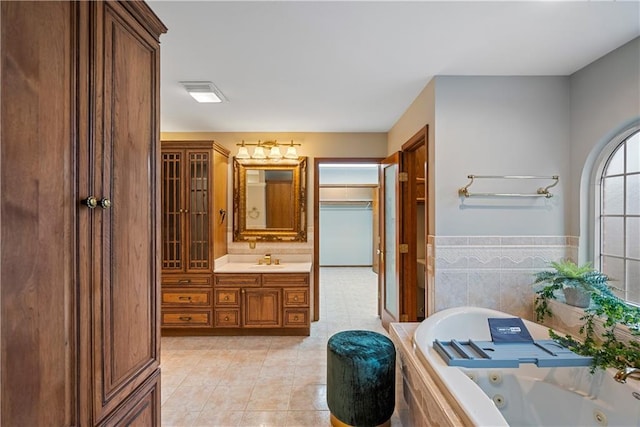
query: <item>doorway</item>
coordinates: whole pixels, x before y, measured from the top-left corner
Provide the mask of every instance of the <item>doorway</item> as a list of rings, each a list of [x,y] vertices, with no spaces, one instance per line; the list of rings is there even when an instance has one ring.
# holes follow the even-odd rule
[[[321,266],[323,271],[333,267],[366,267],[377,273],[378,264],[377,247],[379,242],[378,209],[378,174],[380,158],[316,158],[314,168],[314,260],[313,266],[314,280],[314,321],[320,319]]]
[[[425,126],[404,144],[401,149],[384,160],[381,165],[381,240],[380,285],[382,300],[381,316],[384,328],[393,322],[421,321],[425,318],[429,306],[426,262],[428,197],[427,192],[427,143],[428,127]]]

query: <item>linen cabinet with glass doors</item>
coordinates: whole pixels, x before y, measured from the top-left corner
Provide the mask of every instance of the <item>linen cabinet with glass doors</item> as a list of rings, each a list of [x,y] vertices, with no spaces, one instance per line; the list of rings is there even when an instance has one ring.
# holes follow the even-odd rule
[[[214,142],[190,141],[162,141],[161,197],[162,201],[162,322],[163,332],[173,331],[187,333],[189,329],[200,330],[213,327],[213,278],[214,260],[226,254],[227,250],[226,227],[227,218],[226,214],[228,151]]]

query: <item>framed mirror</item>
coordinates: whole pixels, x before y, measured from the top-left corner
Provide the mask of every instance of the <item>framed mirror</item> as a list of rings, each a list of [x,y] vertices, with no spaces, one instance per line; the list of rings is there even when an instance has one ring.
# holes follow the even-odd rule
[[[255,241],[259,240],[278,241],[306,241],[306,177],[307,157],[300,157],[295,160],[283,159],[277,162],[268,162],[233,158],[234,175],[233,180],[233,241]]]

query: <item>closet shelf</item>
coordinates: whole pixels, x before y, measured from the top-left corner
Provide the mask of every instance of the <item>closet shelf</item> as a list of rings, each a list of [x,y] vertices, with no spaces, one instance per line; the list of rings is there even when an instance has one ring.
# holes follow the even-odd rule
[[[559,175],[547,176],[513,175],[469,175],[466,177],[470,179],[470,181],[466,186],[459,189],[457,194],[461,197],[542,197],[549,198],[553,197],[553,194],[549,192],[549,189],[557,185],[559,181]],[[526,179],[549,180],[554,180],[553,183],[545,187],[538,188],[535,193],[499,193],[495,192],[483,193],[470,193],[469,188],[474,182],[475,179]]]

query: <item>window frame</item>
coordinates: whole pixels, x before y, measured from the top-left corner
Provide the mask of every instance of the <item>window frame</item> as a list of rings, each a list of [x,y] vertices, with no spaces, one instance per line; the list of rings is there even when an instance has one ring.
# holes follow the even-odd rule
[[[592,221],[593,231],[593,254],[594,266],[600,270],[606,273],[603,268],[603,257],[607,256],[611,258],[621,259],[623,262],[623,266],[625,286],[625,292],[623,296],[627,302],[636,305],[640,305],[640,301],[630,301],[626,300],[628,290],[626,289],[627,263],[629,259],[636,260],[636,258],[629,257],[626,239],[626,234],[627,218],[638,216],[635,214],[631,215],[627,213],[626,208],[627,190],[626,185],[628,176],[633,175],[638,175],[640,172],[636,172],[628,173],[626,159],[626,152],[624,158],[624,169],[621,174],[609,175],[607,177],[612,177],[619,176],[624,178],[623,201],[623,213],[614,215],[604,215],[603,210],[605,172],[610,164],[616,153],[633,137],[637,134],[640,135],[640,123],[633,126],[619,133],[608,142],[601,151],[595,163],[596,168],[594,176],[594,184],[592,194],[594,198],[594,221]],[[623,220],[622,233],[622,240],[623,244],[622,251],[622,256],[607,254],[603,251],[603,218],[610,218],[612,217],[621,217]]]

